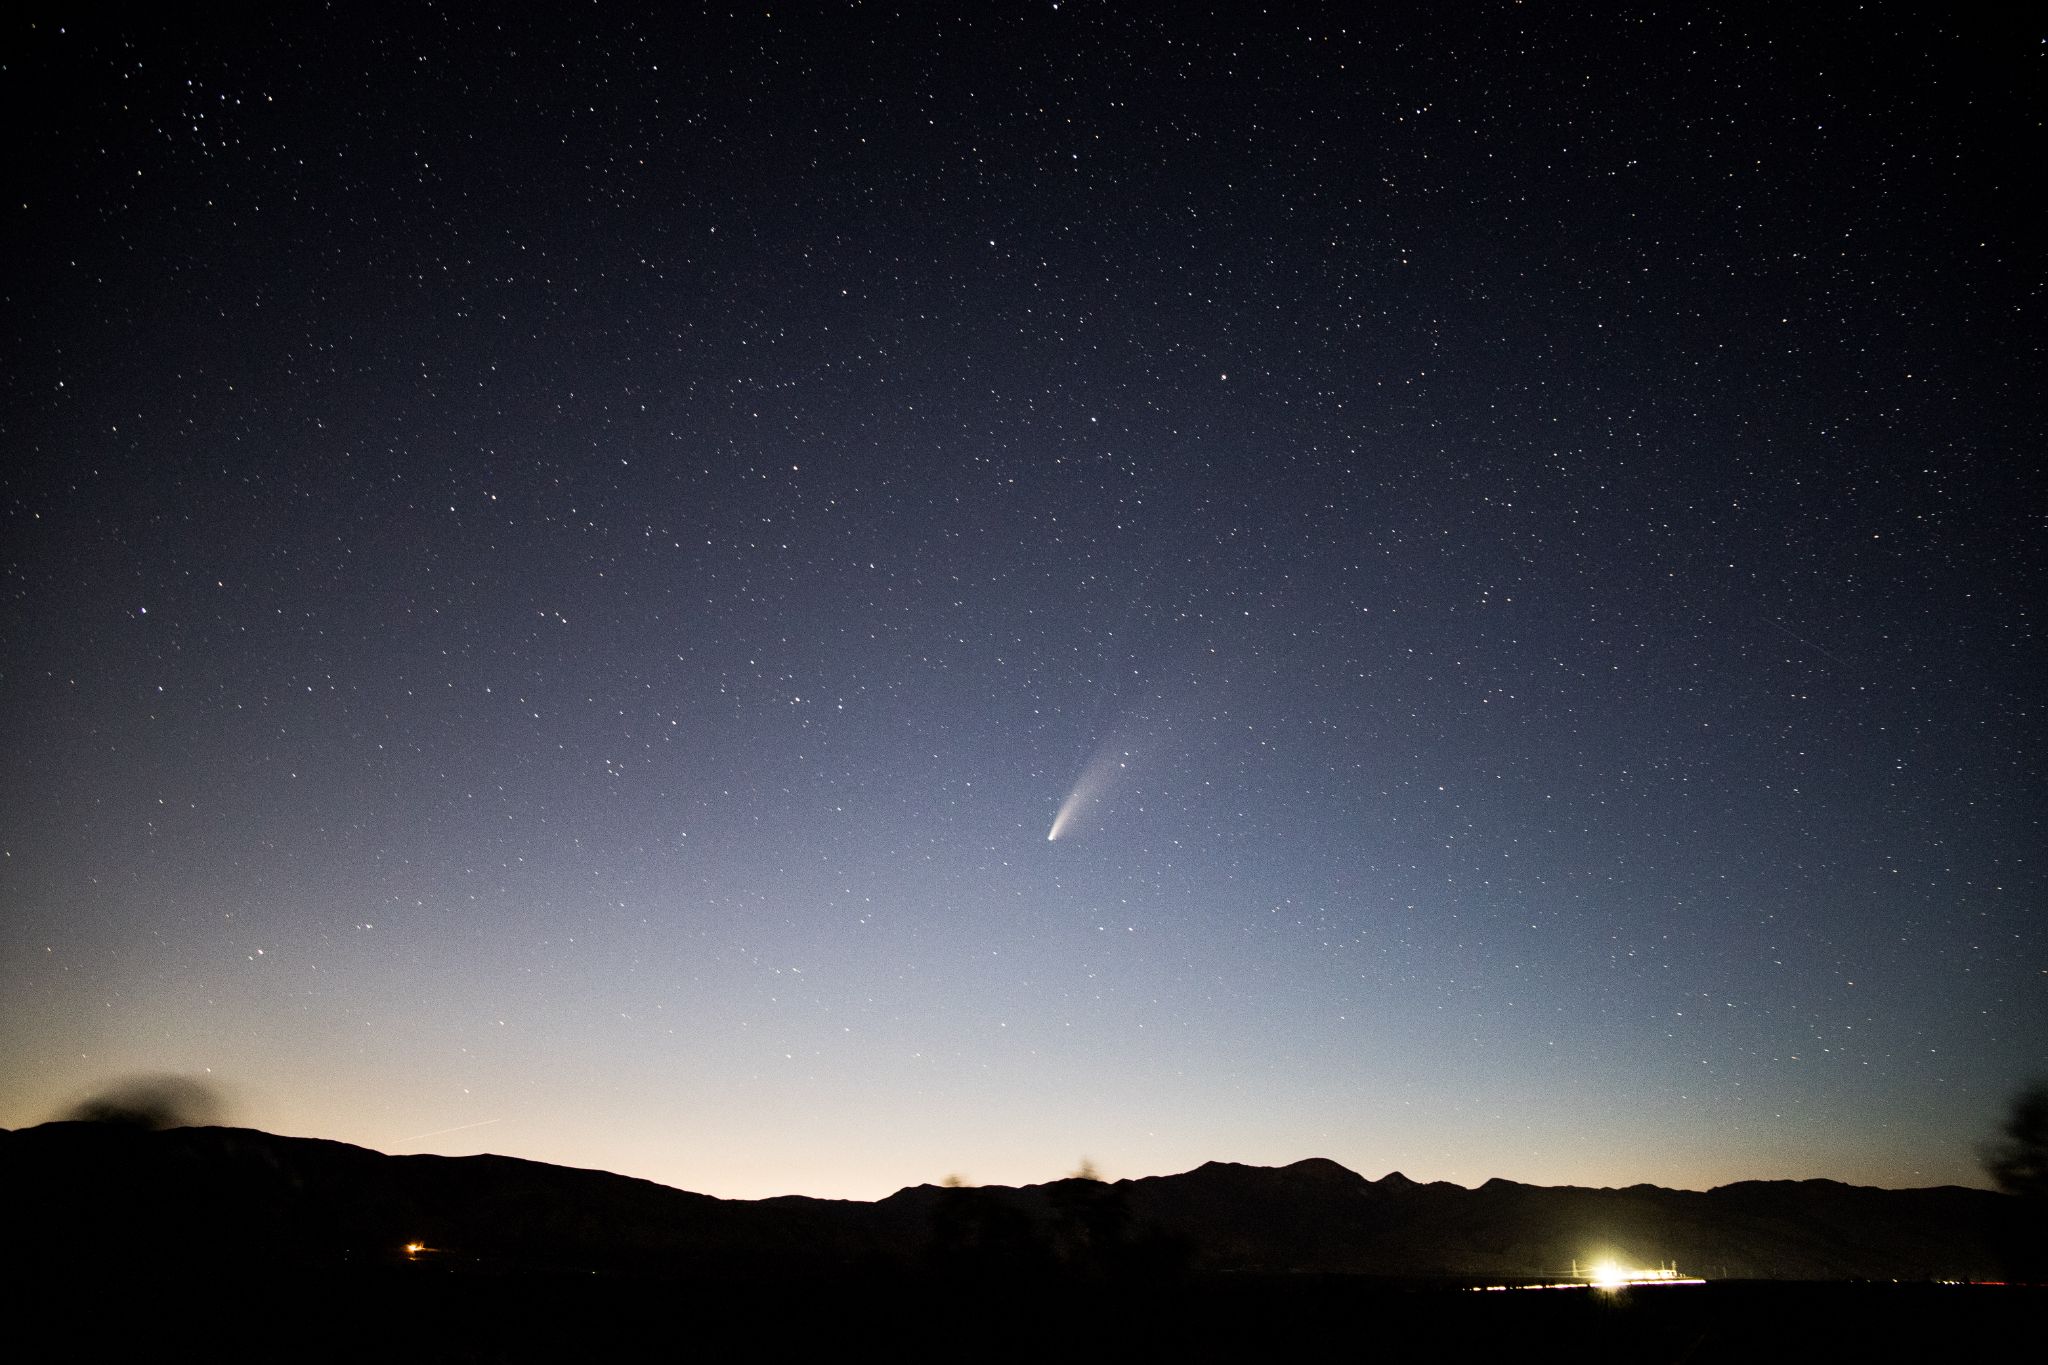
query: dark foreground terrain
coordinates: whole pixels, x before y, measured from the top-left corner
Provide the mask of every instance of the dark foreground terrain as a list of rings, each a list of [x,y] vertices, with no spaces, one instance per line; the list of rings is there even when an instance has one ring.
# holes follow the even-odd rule
[[[1325,1160],[1274,1169],[1212,1164],[1184,1175],[1110,1183],[1073,1179],[1020,1189],[915,1187],[874,1203],[804,1199],[726,1201],[611,1175],[496,1157],[393,1157],[334,1143],[212,1127],[162,1131],[73,1123],[0,1134],[0,1199],[10,1326],[55,1334],[78,1355],[242,1359],[527,1359],[884,1353],[887,1358],[1291,1358],[1668,1360],[2032,1358],[2048,1315],[2048,1290],[1981,1283],[2028,1269],[2029,1213],[2015,1200],[1978,1190],[1875,1191],[1819,1181],[1750,1183],[1709,1191],[1544,1189],[1495,1180],[1477,1189],[1363,1177]],[[1596,1255],[1708,1276],[1709,1284],[1484,1291],[1475,1286],[1547,1280]]]
[[[2030,1360],[2039,1346],[2048,1290],[1973,1285],[1731,1282],[1684,1288],[1486,1292],[1393,1284],[1351,1277],[1208,1276],[1120,1285],[1051,1279],[968,1283],[907,1276],[675,1281],[601,1275],[481,1277],[396,1267],[297,1276],[246,1270],[108,1278],[95,1266],[74,1264],[16,1281],[12,1325],[54,1331],[60,1347],[86,1359],[519,1361],[632,1359],[1131,1360],[1362,1360],[1644,1362]]]

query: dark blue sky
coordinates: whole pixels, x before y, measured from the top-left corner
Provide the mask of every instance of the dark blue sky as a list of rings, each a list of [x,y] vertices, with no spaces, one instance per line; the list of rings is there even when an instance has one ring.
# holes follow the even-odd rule
[[[1328,1156],[1371,1175],[1611,1184],[1819,1175],[1896,1185],[1980,1180],[1973,1147],[2048,1051],[2041,711],[2040,35],[1881,6],[1838,17],[1471,7],[1438,18],[1089,5],[752,12],[285,10],[243,20],[8,21],[16,161],[4,302],[4,793],[0,793],[0,1125],[21,1126],[134,1071],[211,1074],[245,1123],[399,1150],[490,1150],[623,1171],[717,1194],[876,1194],[952,1171],[987,1180]]]

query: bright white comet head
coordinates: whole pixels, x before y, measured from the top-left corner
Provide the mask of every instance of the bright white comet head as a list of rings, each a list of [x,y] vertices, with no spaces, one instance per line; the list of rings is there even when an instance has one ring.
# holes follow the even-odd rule
[[[1113,743],[1104,743],[1091,758],[1058,810],[1047,835],[1047,841],[1055,841],[1072,831],[1078,819],[1101,795],[1113,776],[1124,769],[1126,753]]]
[[[1078,790],[1069,795],[1060,807],[1046,837],[1048,842],[1056,841],[1068,827],[1080,803]]]

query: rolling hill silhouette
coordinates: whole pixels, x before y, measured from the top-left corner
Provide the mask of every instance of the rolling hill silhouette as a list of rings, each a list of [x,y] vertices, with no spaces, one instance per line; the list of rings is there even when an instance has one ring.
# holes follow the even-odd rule
[[[1619,1189],[1536,1187],[1495,1179],[1477,1188],[1412,1182],[1396,1172],[1374,1182],[1322,1158],[1275,1169],[1213,1162],[1186,1173],[1106,1183],[1075,1178],[1019,1188],[913,1186],[874,1203],[797,1197],[729,1201],[620,1176],[502,1157],[389,1156],[345,1144],[228,1128],[141,1129],[71,1121],[0,1134],[0,1201],[33,1236],[34,1255],[104,1265],[247,1261],[311,1268],[403,1262],[485,1274],[595,1272],[641,1276],[890,1273],[1116,1277],[1225,1273],[1373,1276],[1412,1281],[1535,1280],[1603,1255],[1638,1265],[1669,1263],[1713,1279],[1956,1280],[1999,1278],[2001,1234],[2019,1214],[2009,1196],[1958,1187],[1889,1191],[1820,1180],[1743,1182],[1700,1193],[1642,1185]]]
[[[19,1321],[83,1358],[562,1360],[696,1356],[753,1359],[829,1353],[906,1360],[1397,1358],[1595,1362],[1991,1358],[2038,1334],[2044,1291],[1928,1283],[1994,1275],[2026,1212],[2018,1199],[1973,1189],[1876,1190],[1823,1181],[1743,1183],[1709,1191],[1419,1184],[1394,1173],[1374,1182],[1325,1159],[1273,1169],[1215,1162],[1181,1174],[1108,1183],[1077,1178],[1018,1188],[913,1186],[873,1203],[814,1199],[723,1200],[611,1174],[500,1157],[389,1156],[345,1144],[229,1128],[68,1122],[0,1134],[0,1282]],[[1593,1292],[1466,1293],[1475,1284],[1541,1278],[1595,1255],[1714,1276],[1704,1287]]]

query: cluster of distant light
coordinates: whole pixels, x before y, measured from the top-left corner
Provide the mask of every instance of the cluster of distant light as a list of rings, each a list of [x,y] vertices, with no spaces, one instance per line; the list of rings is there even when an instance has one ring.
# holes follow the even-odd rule
[[[1594,1288],[1611,1290],[1634,1284],[1694,1284],[1705,1283],[1702,1279],[1680,1276],[1674,1263],[1661,1266],[1654,1270],[1624,1267],[1612,1260],[1601,1260],[1587,1270],[1585,1278]]]
[[[1663,1264],[1654,1269],[1627,1267],[1610,1258],[1596,1261],[1582,1268],[1575,1259],[1566,1278],[1542,1283],[1486,1285],[1479,1288],[1486,1292],[1528,1289],[1588,1289],[1612,1293],[1626,1288],[1703,1285],[1707,1282],[1702,1278],[1681,1275],[1674,1263]]]

